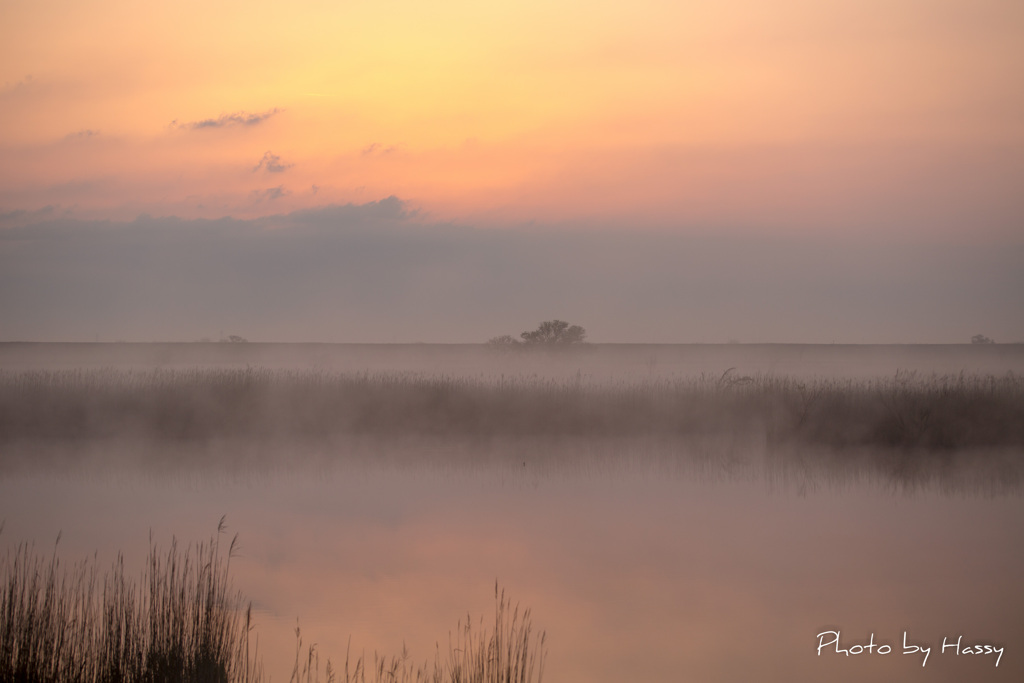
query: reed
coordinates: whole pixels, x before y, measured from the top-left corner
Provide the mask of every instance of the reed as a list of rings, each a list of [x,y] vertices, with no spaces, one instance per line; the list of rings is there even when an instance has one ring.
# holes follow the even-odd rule
[[[371,662],[364,653],[353,660],[350,651],[346,653],[344,668],[338,672],[327,659],[321,679],[320,656],[315,644],[303,649],[301,631],[296,627],[296,658],[290,683],[432,683],[541,683],[546,653],[546,633],[533,631],[530,609],[520,610],[519,604],[513,605],[496,582],[495,589],[495,613],[493,630],[488,630],[482,619],[475,628],[469,616],[450,634],[447,652],[443,654],[438,644],[433,662],[414,663],[405,649],[401,655],[386,657],[375,653]]]
[[[94,562],[87,561],[68,567],[63,566],[55,550],[48,560],[24,543],[7,552],[0,570],[0,683],[168,683],[172,682],[259,683],[263,673],[248,645],[252,613],[230,589],[228,578],[231,550],[221,555],[218,536],[205,543],[193,545],[182,551],[175,542],[163,555],[151,542],[147,566],[140,582],[127,577],[121,555],[101,580]]]
[[[0,372],[0,441],[93,439],[133,437],[170,441],[239,437],[327,437],[335,435],[538,436],[701,436],[724,434],[764,435],[769,444],[801,443],[834,447],[876,447],[933,450],[1024,446],[1024,378],[1013,374],[924,376],[902,373],[890,378],[866,381],[825,379],[807,382],[773,375],[739,376],[730,371],[718,376],[661,379],[605,385],[531,377],[488,380],[441,376],[345,374],[248,369],[244,370]]]
[[[174,540],[163,554],[152,543],[141,581],[127,576],[121,554],[102,578],[93,560],[64,567],[55,549],[48,559],[23,542],[7,552],[0,564],[0,683],[261,683],[265,678],[256,648],[249,649],[253,627],[251,608],[230,588],[229,567],[237,536],[224,556],[218,541],[223,532],[223,518],[216,536],[206,543],[194,544],[182,551]],[[488,632],[482,621],[473,629],[468,615],[464,626],[461,622],[444,656],[438,646],[433,663],[414,664],[405,650],[400,656],[346,657],[343,670],[336,670],[328,659],[321,678],[320,656],[316,644],[304,648],[300,630],[296,629],[296,657],[290,683],[368,683],[541,683],[546,652],[545,634],[533,632],[530,611],[513,606],[496,584],[494,628]]]

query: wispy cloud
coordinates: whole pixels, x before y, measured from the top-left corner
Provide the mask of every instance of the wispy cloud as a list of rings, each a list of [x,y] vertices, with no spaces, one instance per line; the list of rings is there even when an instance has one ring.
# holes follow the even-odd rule
[[[250,193],[250,198],[257,202],[257,203],[264,200],[273,201],[288,195],[291,194],[282,184],[278,186],[259,190],[255,190]]]
[[[292,168],[295,164],[283,164],[280,156],[267,151],[263,156],[257,165],[253,168],[253,172],[258,172],[261,168],[270,173],[280,173]]]
[[[382,156],[391,154],[398,150],[397,146],[392,145],[392,146],[385,147],[379,143],[375,142],[360,150],[361,155],[365,157],[370,156]]]
[[[41,222],[51,219],[56,216],[58,207],[52,204],[33,211],[17,210],[6,212],[0,212],[0,228],[11,228],[23,226]]]
[[[190,122],[180,123],[176,120],[172,121],[172,127],[194,130],[231,127],[236,126],[247,127],[256,126],[284,110],[279,108],[275,108],[261,113],[248,113],[243,111],[230,114],[224,114],[219,117]]]
[[[26,92],[33,86],[33,76],[29,74],[19,81],[12,83],[7,81],[0,89],[0,96],[4,96],[13,95]]]
[[[101,133],[97,130],[89,129],[78,130],[65,136],[64,140],[69,141],[90,139],[99,135]]]

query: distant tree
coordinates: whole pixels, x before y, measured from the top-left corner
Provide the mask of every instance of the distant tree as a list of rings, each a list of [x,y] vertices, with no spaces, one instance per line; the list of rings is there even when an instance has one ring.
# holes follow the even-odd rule
[[[995,344],[994,340],[986,336],[981,334],[976,334],[971,339],[971,344]]]
[[[586,336],[585,329],[577,325],[571,325],[567,322],[559,320],[549,320],[541,323],[537,329],[533,331],[524,332],[520,335],[525,344],[560,345],[578,344],[583,342]]]
[[[520,343],[520,342],[510,335],[503,335],[494,337],[488,340],[487,344],[493,346],[503,347],[516,345]]]
[[[236,335],[231,335],[226,338],[226,340],[221,340],[230,343],[244,343],[248,341],[248,340],[240,336]]]

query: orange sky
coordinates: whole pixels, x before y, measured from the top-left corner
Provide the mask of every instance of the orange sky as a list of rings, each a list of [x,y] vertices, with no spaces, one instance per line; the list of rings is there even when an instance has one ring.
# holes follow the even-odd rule
[[[332,203],[363,202],[396,195],[436,217],[486,224],[524,221],[619,222],[672,227],[719,225],[772,229],[890,229],[941,234],[975,231],[1020,236],[1024,143],[1024,5],[1017,0],[729,0],[684,3],[648,0],[633,3],[557,0],[488,3],[461,1],[277,2],[9,0],[0,5],[0,212],[33,211],[48,205],[86,217],[130,218],[140,213],[189,217],[255,216]]]

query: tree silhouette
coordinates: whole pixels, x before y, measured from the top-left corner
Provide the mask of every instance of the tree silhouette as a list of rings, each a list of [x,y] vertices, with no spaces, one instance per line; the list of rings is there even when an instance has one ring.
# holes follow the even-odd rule
[[[585,329],[577,325],[571,325],[567,322],[560,320],[549,320],[541,323],[537,329],[533,331],[524,332],[520,335],[525,344],[563,345],[583,343],[586,335]]]
[[[510,346],[519,344],[518,340],[508,334],[490,338],[487,343],[493,346]]]

